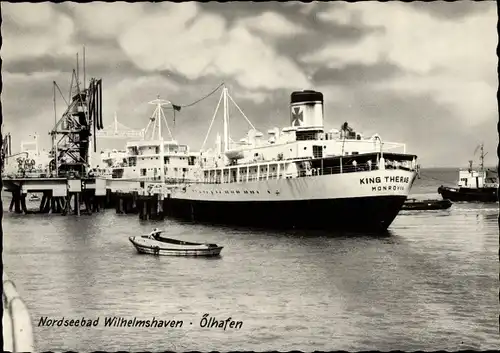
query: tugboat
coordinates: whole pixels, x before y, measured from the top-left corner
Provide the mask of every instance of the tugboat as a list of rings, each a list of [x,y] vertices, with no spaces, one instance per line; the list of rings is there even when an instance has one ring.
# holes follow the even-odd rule
[[[473,169],[473,161],[469,161],[469,168],[466,170],[459,170],[459,179],[457,187],[449,187],[441,185],[438,189],[438,193],[445,199],[455,202],[459,201],[470,202],[498,202],[498,175],[495,171],[486,169],[484,167],[484,158],[487,153],[484,153],[484,145],[482,144],[478,147],[481,151],[480,158],[480,169]]]

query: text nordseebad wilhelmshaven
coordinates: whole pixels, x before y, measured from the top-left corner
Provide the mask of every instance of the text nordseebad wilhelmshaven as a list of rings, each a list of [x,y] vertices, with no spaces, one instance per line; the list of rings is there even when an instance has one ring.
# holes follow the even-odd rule
[[[117,317],[104,317],[102,321],[100,317],[93,319],[87,319],[83,317],[78,319],[63,318],[50,318],[45,316],[40,318],[37,326],[50,327],[94,327],[102,325],[105,327],[129,327],[162,328],[181,328],[186,323],[182,320],[165,320],[154,317],[151,319],[139,319],[135,317],[131,318]],[[217,328],[225,330],[229,328],[232,329],[241,329],[243,322],[241,321],[235,321],[230,317],[224,320],[219,320],[205,313],[199,322],[199,327],[206,328]],[[192,322],[188,322],[188,325],[192,325]]]

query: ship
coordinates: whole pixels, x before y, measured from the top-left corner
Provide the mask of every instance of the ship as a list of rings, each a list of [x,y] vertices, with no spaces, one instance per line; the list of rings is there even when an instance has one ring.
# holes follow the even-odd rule
[[[268,139],[251,125],[246,137],[236,142],[229,137],[228,99],[235,103],[224,84],[219,102],[224,101],[223,140],[217,139],[216,149],[211,153],[201,150],[196,162],[199,172],[195,181],[180,184],[165,196],[164,211],[168,216],[189,221],[262,227],[306,229],[386,231],[401,210],[416,177],[417,165],[417,155],[407,154],[405,144],[383,141],[377,133],[367,138],[344,122],[338,130],[324,131],[324,98],[321,92],[310,90],[292,92],[290,98],[290,125],[281,129],[275,128],[268,131]]]
[[[129,192],[134,191],[150,193],[163,192],[179,185],[195,181],[198,170],[196,163],[199,153],[190,150],[187,144],[179,143],[174,137],[168,123],[165,113],[165,109],[174,109],[172,103],[157,96],[157,98],[149,102],[155,109],[150,117],[147,125],[135,138],[127,142],[124,150],[109,150],[101,152],[99,165],[92,169],[92,174],[107,180],[107,184],[112,192]],[[164,135],[165,129],[169,136],[165,140]],[[117,121],[115,114],[115,126]]]
[[[487,153],[484,153],[484,144],[480,144],[476,150],[480,150],[480,163],[479,168],[473,168],[473,161],[469,160],[469,167],[464,170],[459,170],[458,181],[457,186],[451,187],[441,185],[438,189],[438,193],[445,199],[455,202],[480,202],[489,203],[498,201],[498,189],[499,185],[498,180],[498,173],[495,171],[484,167],[484,158]]]

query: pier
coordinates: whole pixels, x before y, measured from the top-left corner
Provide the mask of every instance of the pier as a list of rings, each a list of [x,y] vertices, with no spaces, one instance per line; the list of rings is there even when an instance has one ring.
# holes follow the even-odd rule
[[[140,220],[163,220],[165,216],[163,208],[164,198],[161,193],[145,194],[147,193],[136,191],[129,192],[119,192],[112,194],[116,198],[115,203],[116,214],[138,214]]]
[[[54,177],[55,178],[4,178],[3,183],[7,192],[12,192],[12,199],[9,208],[9,212],[22,213],[58,213],[63,215],[72,214],[79,215],[83,212],[89,214],[93,212],[97,212],[102,208],[106,206],[106,182],[104,179],[88,178],[80,178],[82,179]],[[27,195],[34,193],[42,193],[42,197],[36,211],[28,210],[27,203]]]
[[[32,321],[26,305],[20,296],[13,281],[9,279],[5,272],[3,272],[3,291],[2,295],[3,305],[3,351],[16,352],[34,352],[34,341]]]

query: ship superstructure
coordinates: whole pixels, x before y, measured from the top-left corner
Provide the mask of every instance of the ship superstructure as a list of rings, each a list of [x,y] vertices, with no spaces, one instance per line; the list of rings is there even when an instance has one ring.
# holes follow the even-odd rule
[[[141,138],[127,142],[124,151],[106,151],[101,156],[100,171],[104,168],[110,168],[110,172],[107,176],[112,190],[127,190],[148,188],[152,183],[161,188],[164,184],[172,186],[195,181],[197,176],[198,169],[196,164],[199,153],[191,152],[188,145],[177,142],[173,137],[164,112],[165,109],[174,109],[172,102],[158,98],[148,103],[155,106],[154,111],[149,120],[147,127],[143,130]],[[164,138],[165,130],[168,134],[168,139]]]
[[[229,118],[227,112],[228,98],[232,100],[224,86],[219,102],[224,100],[224,125],[223,140],[218,139],[215,153],[201,152],[198,165],[199,174],[195,181],[171,191],[166,200],[166,211],[169,215],[196,221],[287,227],[334,228],[385,230],[396,217],[408,195],[416,175],[416,155],[406,153],[404,144],[383,142],[378,134],[367,138],[344,123],[339,130],[324,131],[323,93],[315,91],[299,91],[291,93],[290,108],[290,127],[270,129],[266,140],[262,133],[252,128],[245,138],[236,143],[229,137]]]

